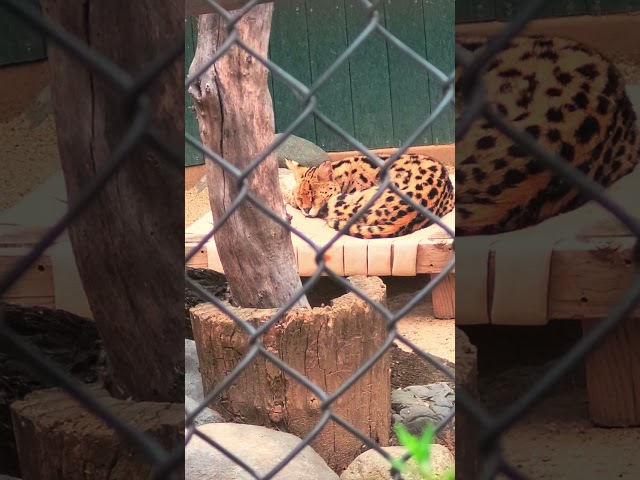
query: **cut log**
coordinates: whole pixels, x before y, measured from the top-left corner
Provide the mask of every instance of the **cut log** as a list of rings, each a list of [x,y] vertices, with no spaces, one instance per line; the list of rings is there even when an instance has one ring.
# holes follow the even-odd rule
[[[272,143],[275,133],[275,125],[272,100],[268,88],[268,70],[246,51],[234,44],[215,64],[202,73],[189,89],[194,101],[202,144],[243,172]],[[271,219],[248,201],[243,201],[214,235],[221,263],[235,303],[246,308],[280,308],[301,290],[301,282],[296,267],[296,258],[289,230]],[[272,153],[260,163],[246,181],[249,189],[261,205],[286,222],[286,212],[280,189],[276,156]],[[229,209],[240,192],[236,177],[218,165],[211,158],[205,158],[207,182],[214,226]],[[225,21],[218,13],[198,17],[197,47],[189,73],[193,75],[208,64],[229,35]],[[235,24],[234,32],[260,56],[267,58],[273,3],[254,7]],[[297,302],[301,306],[310,306],[304,296]]]
[[[297,308],[290,311],[261,338],[265,348],[326,392],[333,393],[377,352],[387,336],[384,318],[369,304],[351,292],[332,301],[332,305],[310,309]],[[229,420],[275,428],[303,437],[316,425],[322,414],[319,398],[264,357],[257,357],[215,401],[213,407]],[[208,392],[229,375],[249,350],[248,337],[239,325],[211,304],[201,304],[191,310],[194,337],[197,347],[204,392]],[[388,445],[390,430],[390,362],[388,352],[332,405],[333,411],[355,428],[383,446]],[[329,422],[310,444],[335,471],[341,471],[362,452],[362,442],[337,424]],[[386,304],[386,288],[379,277],[349,277],[350,282],[375,301]],[[256,326],[262,324],[276,313],[276,309],[245,309],[231,308],[232,312],[244,321]]]
[[[12,406],[12,416],[19,452],[23,480],[38,480],[48,478],[63,478],[67,480],[83,480],[89,478],[109,480],[124,479],[150,479],[154,465],[146,456],[133,448],[129,442],[121,437],[61,389],[48,389],[29,394],[24,400],[15,402]],[[91,395],[108,408],[121,420],[154,440],[168,451],[184,440],[184,406],[180,404],[124,401],[112,398],[106,391],[95,385],[87,388]],[[184,478],[184,465],[177,465],[176,478]]]
[[[480,471],[479,452],[477,440],[477,426],[468,413],[457,407],[455,416],[456,472],[456,478],[467,480],[472,480],[478,477]],[[456,390],[462,389],[465,393],[473,398],[477,398],[478,371],[477,366],[477,348],[471,344],[466,334],[461,329],[455,328],[456,347],[455,352],[456,356],[455,369]]]
[[[640,322],[636,319],[625,319],[606,340],[589,355],[585,358],[586,379],[588,395],[590,418],[595,425],[606,427],[628,427],[640,425],[640,352],[638,348],[640,344]],[[598,320],[583,320],[583,330],[586,334],[597,324]]]

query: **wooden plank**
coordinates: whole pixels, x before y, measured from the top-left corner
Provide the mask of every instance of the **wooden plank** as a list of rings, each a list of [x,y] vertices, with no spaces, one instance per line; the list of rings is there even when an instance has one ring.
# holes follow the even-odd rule
[[[364,40],[349,59],[349,67],[351,82],[351,94],[353,109],[355,137],[362,143],[370,147],[387,147],[395,145],[393,139],[392,106],[390,93],[388,53],[385,39],[374,32]],[[369,15],[359,0],[345,0],[347,35],[349,44],[353,44],[368,22]],[[384,26],[384,13],[380,4],[378,9]]]
[[[451,273],[446,276],[436,285],[432,291],[432,298],[434,317],[438,319],[451,319],[455,318],[455,273]],[[431,280],[433,280],[436,274],[431,274]]]
[[[41,33],[23,21],[12,15],[8,15],[4,11],[0,18],[0,66],[28,62],[45,59],[47,56],[45,38]],[[38,0],[28,0],[28,2],[35,6],[39,5]]]
[[[455,0],[423,0],[423,12],[425,27],[427,58],[431,63],[446,75],[453,73],[455,64],[455,36],[454,32],[455,14]],[[455,124],[453,104],[450,103],[442,112],[432,126],[433,144],[444,144],[455,143]],[[443,86],[431,76],[429,87],[431,111],[435,110],[443,97]]]
[[[50,253],[46,253],[40,257],[6,293],[2,298],[2,301],[19,305],[28,306],[41,306],[51,308],[56,307],[52,262]],[[19,259],[31,250],[27,247],[5,247],[0,244],[0,276],[4,274],[16,265]]]
[[[496,19],[495,8],[495,0],[457,0],[455,10],[455,22],[458,23],[488,21]]]
[[[197,38],[197,19],[192,17],[190,18],[185,18],[185,71],[187,75],[195,53]],[[194,108],[192,96],[185,90],[185,131],[199,140],[200,139],[199,128]],[[202,153],[185,142],[185,166],[192,166],[204,164],[204,157]]]
[[[392,238],[388,239],[377,239],[369,241],[367,247],[367,275],[387,276],[392,274],[392,244],[395,239]]]
[[[586,0],[588,13],[592,15],[599,15],[617,13],[624,13],[640,10],[640,1],[636,0]]]
[[[307,25],[309,38],[310,60],[312,77],[313,81],[317,80],[335,61],[346,49],[348,45],[345,24],[344,2],[336,0],[307,0]],[[354,136],[354,126],[348,62],[345,62],[333,73],[331,77],[318,91],[318,108],[349,134]],[[316,144],[327,151],[343,150],[352,147],[339,136],[335,134],[316,119]]]
[[[311,68],[309,56],[309,41],[307,31],[307,17],[305,0],[283,0],[275,3],[274,8],[270,41],[270,59],[297,80],[307,86],[311,85]],[[303,110],[302,106],[290,87],[281,80],[270,75],[273,83],[273,99],[276,128],[276,132],[282,132],[294,122]],[[315,143],[316,139],[314,119],[312,115],[292,133]]]
[[[390,88],[392,100],[393,134],[394,146],[400,146],[415,130],[422,120],[430,114],[431,108],[429,93],[429,76],[426,71],[394,45],[389,43],[389,58]],[[425,25],[423,21],[423,6],[422,2],[386,0],[384,6],[386,29],[421,57],[427,58],[425,34]],[[429,127],[418,139],[415,143],[424,144],[433,144],[432,127]]]

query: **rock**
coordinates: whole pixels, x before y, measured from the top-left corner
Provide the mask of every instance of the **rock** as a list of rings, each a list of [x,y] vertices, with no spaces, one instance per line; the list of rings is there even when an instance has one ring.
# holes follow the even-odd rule
[[[402,422],[407,428],[410,433],[416,436],[420,436],[427,427],[429,425],[435,425],[442,419],[428,406],[418,405],[414,405],[403,409],[399,412]]]
[[[339,480],[371,480],[369,479],[382,480],[391,479],[390,471],[391,465],[384,457],[374,450],[368,450],[357,457],[341,475]],[[443,446],[435,444],[431,446],[432,461],[432,473],[435,475],[441,475],[455,464],[453,455]],[[424,480],[418,471],[414,461],[410,460],[406,471],[402,476],[404,480]],[[382,449],[395,458],[399,458],[406,454],[406,448],[399,446],[393,447],[383,447]]]
[[[199,426],[198,430],[247,464],[261,477],[265,475],[299,444],[301,440],[296,436],[258,426],[228,423],[218,423]],[[254,478],[245,470],[201,438],[194,435],[186,445],[185,458],[185,480],[213,479],[212,475],[218,480],[249,480]],[[307,446],[273,477],[274,480],[335,480],[339,478],[313,449]]]
[[[405,425],[409,432],[419,436],[430,425],[436,426],[447,416],[455,404],[455,391],[444,381],[427,385],[410,386],[392,391],[392,419],[394,425],[398,423]],[[453,435],[454,422],[450,421],[445,428],[438,433],[439,438],[445,438],[449,435]]]
[[[301,165],[309,167],[317,165],[330,159],[329,155],[319,147],[313,143],[305,139],[291,135],[275,150],[275,155],[278,161],[278,166],[286,169],[285,158],[295,161]],[[280,134],[276,134],[275,138],[279,138]]]
[[[185,339],[185,395],[198,402],[202,401],[204,397],[203,395],[202,382],[201,376],[199,370],[199,363],[195,343],[193,340]]]
[[[215,411],[209,408],[205,408],[202,412],[199,413],[195,419],[195,425],[197,426],[214,423],[224,423],[225,421],[221,415]],[[185,412],[189,413],[193,411],[198,408],[199,404],[200,403],[185,394]]]
[[[397,412],[412,405],[420,405],[425,404],[415,394],[408,390],[409,386],[407,389],[398,389],[393,391],[391,395],[392,409]]]

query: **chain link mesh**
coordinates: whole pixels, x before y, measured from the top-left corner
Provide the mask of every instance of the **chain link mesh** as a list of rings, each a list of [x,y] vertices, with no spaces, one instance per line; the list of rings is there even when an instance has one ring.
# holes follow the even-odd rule
[[[389,458],[377,443],[334,413],[332,406],[338,397],[358,380],[397,341],[403,343],[453,381],[454,372],[398,332],[397,323],[432,291],[434,287],[454,269],[455,258],[402,308],[393,314],[386,306],[374,302],[347,280],[331,271],[326,265],[325,254],[340,237],[386,189],[390,189],[454,238],[454,232],[429,211],[400,191],[389,180],[388,169],[454,101],[454,72],[443,72],[401,42],[382,26],[376,3],[361,0],[362,7],[368,11],[368,20],[362,31],[328,69],[309,86],[302,84],[273,62],[256,54],[237,36],[234,25],[260,1],[253,0],[239,10],[230,13],[213,1],[205,0],[224,19],[231,30],[228,39],[204,67],[185,81],[186,90],[234,44],[266,66],[275,78],[292,89],[302,105],[302,113],[268,149],[252,161],[249,167],[241,171],[189,134],[184,135],[186,142],[238,179],[239,193],[218,223],[185,258],[186,263],[205,245],[243,202],[250,202],[270,219],[286,227],[316,251],[317,269],[300,292],[259,328],[255,328],[236,316],[224,303],[188,276],[185,282],[206,301],[211,303],[235,321],[250,337],[250,349],[230,375],[208,392],[198,408],[186,414],[185,445],[196,435],[222,452],[256,479],[272,479],[307,445],[331,419],[371,448]],[[307,119],[312,116],[382,168],[382,179],[380,191],[325,245],[317,245],[303,233],[264,207],[248,188],[247,177]],[[316,94],[337,69],[372,35],[380,35],[442,87],[443,96],[437,107],[415,130],[395,153],[385,162],[318,109]],[[220,395],[260,355],[315,394],[322,404],[323,414],[319,422],[300,443],[266,475],[259,475],[253,467],[201,433],[195,426],[196,416]],[[383,344],[339,389],[329,395],[264,347],[260,339],[294,304],[314,286],[323,274],[350,292],[371,303],[387,322],[388,335]],[[141,141],[150,142],[165,153],[168,159],[181,169],[182,155],[166,145],[161,134],[150,126],[143,107],[146,87],[154,77],[181,54],[184,46],[179,45],[164,54],[138,77],[134,78],[47,19],[25,2],[4,0],[0,7],[25,21],[72,54],[90,70],[101,75],[131,100],[132,121],[107,169],[98,173],[81,198],[14,267],[0,278],[0,295],[4,295],[11,287],[86,207],[115,173],[126,152]],[[553,170],[577,186],[588,198],[597,202],[619,219],[636,237],[640,237],[640,224],[606,195],[604,191],[557,156],[540,148],[532,137],[515,130],[483,100],[481,71],[494,54],[504,47],[549,1],[533,0],[525,3],[500,34],[491,39],[479,57],[472,57],[456,46],[456,64],[463,67],[462,89],[467,107],[456,124],[456,142],[461,139],[475,117],[481,115],[496,125],[502,132]],[[501,472],[511,478],[520,479],[527,478],[503,458],[500,448],[501,435],[539,402],[561,378],[576,367],[635,307],[640,299],[640,275],[636,275],[632,284],[606,319],[589,333],[519,399],[498,416],[492,416],[462,389],[456,388],[456,403],[472,418],[481,434],[479,446],[485,461],[478,478],[489,479]],[[64,389],[112,428],[142,451],[155,466],[155,478],[172,478],[184,455],[183,447],[169,453],[147,436],[131,428],[89,396],[65,373],[8,328],[0,317],[0,337],[3,347],[34,368],[38,373]],[[455,408],[436,427],[439,432],[454,419]],[[393,479],[402,478],[399,472],[393,471]]]
[[[453,271],[455,264],[454,258],[435,277],[398,311],[393,313],[385,306],[373,300],[347,280],[327,267],[325,254],[385,191],[393,191],[431,221],[437,224],[453,238],[454,232],[435,215],[401,191],[390,180],[387,169],[428,129],[444,110],[453,106],[453,72],[443,72],[404,44],[384,28],[377,3],[365,1],[359,3],[368,13],[368,19],[362,30],[336,59],[310,86],[306,86],[270,60],[259,55],[237,36],[234,26],[258,1],[249,2],[241,10],[230,13],[212,1],[207,1],[223,18],[229,29],[229,37],[204,66],[189,76],[185,84],[187,89],[233,45],[240,47],[269,69],[274,78],[290,88],[299,100],[302,111],[295,121],[260,155],[245,170],[240,171],[216,153],[211,151],[190,135],[186,133],[186,142],[203,153],[207,161],[212,161],[236,178],[239,192],[218,222],[186,256],[187,262],[198,253],[243,202],[248,201],[273,221],[285,227],[307,244],[315,251],[317,268],[299,292],[257,329],[240,318],[215,296],[189,277],[187,281],[191,288],[229,317],[250,336],[248,342],[251,347],[242,360],[225,379],[219,382],[205,397],[198,407],[187,415],[187,443],[192,436],[197,436],[222,452],[255,478],[267,480],[274,477],[317,436],[320,431],[332,420],[356,437],[369,448],[376,450],[387,459],[392,459],[377,443],[334,412],[332,406],[341,395],[358,381],[386,353],[396,340],[403,343],[440,371],[453,382],[454,372],[429,353],[424,351],[398,332],[397,323],[427,296],[440,281]],[[247,178],[261,162],[271,154],[308,118],[313,117],[354,148],[371,159],[382,171],[379,191],[326,243],[318,245],[303,232],[288,223],[263,205],[248,188]],[[442,97],[436,107],[392,155],[386,162],[330,119],[330,115],[318,109],[317,91],[341,68],[369,37],[379,35],[396,48],[399,53],[412,61],[415,68],[425,73],[442,87]],[[195,420],[200,412],[214,401],[261,355],[315,395],[320,403],[323,413],[317,424],[288,455],[283,458],[266,475],[261,475],[251,466],[196,429]],[[267,349],[260,341],[266,332],[284,318],[285,314],[300,298],[311,290],[324,273],[346,291],[351,292],[372,305],[387,322],[388,336],[378,350],[332,394],[328,394]],[[441,431],[454,419],[454,408],[436,427],[436,433]],[[393,479],[402,478],[399,472],[394,472]]]

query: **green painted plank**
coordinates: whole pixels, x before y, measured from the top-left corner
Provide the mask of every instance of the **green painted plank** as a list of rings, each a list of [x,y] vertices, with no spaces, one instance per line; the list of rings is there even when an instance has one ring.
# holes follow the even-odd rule
[[[455,0],[423,0],[423,13],[425,28],[427,59],[447,76],[453,73],[455,65],[455,36],[454,32],[455,14]],[[432,126],[433,144],[447,144],[454,143],[454,136],[455,125],[453,105],[450,103],[437,119]],[[429,83],[429,90],[431,111],[435,110],[443,97],[443,86],[432,76]]]
[[[308,86],[311,84],[311,69],[309,57],[309,41],[307,33],[307,14],[304,0],[279,0],[274,6],[270,40],[269,56],[272,61],[300,82]],[[303,111],[303,107],[287,83],[276,76],[271,75],[273,104],[277,132],[282,132],[292,124]],[[292,134],[316,143],[316,136],[314,119],[311,115]]]
[[[490,21],[496,19],[495,6],[495,0],[457,0],[455,8],[455,17],[456,23],[478,22],[483,21]]]
[[[551,2],[551,16],[565,16],[584,15],[588,12],[586,0],[563,0],[559,1]]]
[[[375,32],[371,32],[362,42],[349,59],[349,66],[351,81],[351,95],[353,107],[354,127],[355,137],[369,148],[385,148],[393,145],[393,130],[387,46],[384,38]],[[345,0],[347,34],[349,45],[353,44],[368,23],[368,14],[359,0]],[[379,5],[380,20],[384,26],[384,13]]]
[[[193,59],[195,52],[197,32],[197,22],[195,18],[185,18],[185,78],[188,74],[190,65]],[[195,112],[193,108],[193,101],[191,95],[185,91],[185,131],[199,140],[199,128]],[[203,164],[204,160],[202,153],[185,143],[185,166],[191,166]]]
[[[589,13],[593,15],[598,15],[614,13],[622,13],[640,10],[640,0],[587,0],[587,8]]]
[[[45,37],[33,28],[14,16],[4,12],[0,17],[0,66],[15,64],[45,59],[46,57],[46,44]],[[35,6],[39,6],[38,0],[27,0]]]
[[[312,81],[318,79],[336,60],[347,47],[347,37],[345,21],[345,13],[343,0],[307,0],[307,23]],[[317,93],[318,104],[319,110],[348,133],[354,136],[354,124],[352,108],[351,92],[348,61],[339,67]],[[316,144],[327,151],[336,151],[349,150],[353,147],[341,137],[335,134],[316,118]]]
[[[431,108],[429,92],[429,75],[424,69],[405,53],[390,42],[388,50],[393,123],[394,146],[400,146],[415,130],[421,122],[430,114]],[[386,29],[399,40],[421,57],[426,58],[425,26],[423,19],[423,6],[421,2],[417,3],[411,0],[385,0],[384,6]],[[432,130],[430,126],[414,144],[419,145],[429,145],[433,143]]]

